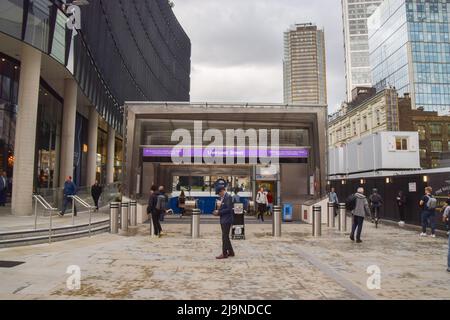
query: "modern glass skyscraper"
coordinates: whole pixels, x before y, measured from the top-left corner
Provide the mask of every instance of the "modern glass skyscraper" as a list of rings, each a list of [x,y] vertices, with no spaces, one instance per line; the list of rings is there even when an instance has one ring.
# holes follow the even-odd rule
[[[367,18],[375,11],[383,0],[342,0],[343,23],[345,55],[346,75],[347,101],[352,101],[352,91],[355,87],[362,86],[371,86],[371,78],[369,56],[368,34],[367,23]]]
[[[325,48],[324,31],[319,29],[314,25],[310,23],[298,24],[285,32],[284,39],[284,102],[287,104],[327,104],[326,69]]]
[[[389,86],[394,86],[400,94],[410,93],[413,108],[423,107],[427,111],[436,111],[446,114],[450,109],[450,19],[450,0],[435,0],[431,1],[415,0],[385,0],[368,20],[370,54],[370,58],[373,81],[377,88]]]

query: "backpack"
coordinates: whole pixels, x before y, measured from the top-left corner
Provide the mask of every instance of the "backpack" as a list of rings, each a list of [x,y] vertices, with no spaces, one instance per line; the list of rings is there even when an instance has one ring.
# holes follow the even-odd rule
[[[426,208],[432,210],[436,209],[437,207],[437,199],[433,197],[431,195],[427,197],[429,198],[429,199],[426,204]]]
[[[158,195],[156,205],[156,209],[159,210],[165,210],[166,208],[166,199],[165,195]]]
[[[348,211],[353,211],[356,207],[356,203],[357,197],[353,194],[347,198],[345,204],[347,212]]]

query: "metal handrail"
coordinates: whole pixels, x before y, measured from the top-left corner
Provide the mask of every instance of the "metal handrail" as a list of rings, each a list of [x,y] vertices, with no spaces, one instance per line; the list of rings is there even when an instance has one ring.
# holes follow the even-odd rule
[[[37,230],[37,211],[38,203],[44,207],[44,211],[48,211],[50,212],[49,225],[49,243],[51,243],[52,225],[52,216],[53,216],[52,212],[55,212],[59,210],[57,208],[53,208],[41,195],[36,194],[32,196],[35,201],[35,230]]]
[[[89,204],[78,196],[76,195],[69,195],[68,197],[72,199],[72,224],[75,225],[75,202],[77,202],[81,204],[81,205],[89,210],[89,238],[91,235],[91,230],[92,216],[92,212],[95,207]]]

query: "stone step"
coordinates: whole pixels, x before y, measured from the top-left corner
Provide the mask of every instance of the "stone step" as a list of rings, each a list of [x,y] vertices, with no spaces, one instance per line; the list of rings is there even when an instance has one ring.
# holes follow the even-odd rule
[[[33,245],[45,243],[49,243],[49,236],[48,229],[46,235],[30,236],[26,237],[9,239],[5,240],[0,240],[0,248],[4,248]],[[65,232],[54,234],[52,232],[51,242],[63,241],[73,239],[89,236],[89,228],[85,228],[80,230],[75,230],[80,226],[76,226],[76,227],[65,229]],[[110,229],[109,220],[108,223],[97,223],[97,226],[92,225],[90,236],[94,235],[109,232]]]
[[[49,233],[48,229],[40,229],[38,230],[25,230],[16,232],[0,233],[0,248],[31,245],[49,242]],[[89,223],[73,226],[57,227],[52,230],[52,242],[72,239],[89,236]],[[91,224],[91,235],[109,231],[110,225],[109,219],[106,220],[98,221]]]

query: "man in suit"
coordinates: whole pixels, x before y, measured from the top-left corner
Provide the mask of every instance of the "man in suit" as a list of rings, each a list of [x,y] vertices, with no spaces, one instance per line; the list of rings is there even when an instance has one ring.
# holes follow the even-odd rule
[[[0,206],[5,206],[6,204],[7,195],[8,189],[8,181],[7,174],[4,170],[1,177],[0,175]]]
[[[220,217],[220,221],[222,232],[222,254],[215,259],[226,259],[229,257],[234,257],[235,255],[230,239],[230,232],[233,222],[233,207],[232,198],[226,191],[225,186],[221,185],[217,189],[220,199],[220,205],[217,213]]]

